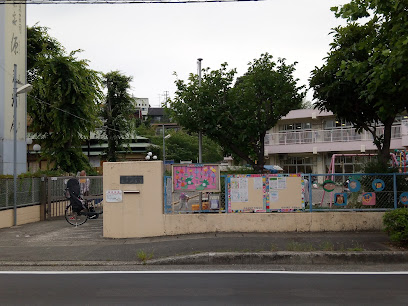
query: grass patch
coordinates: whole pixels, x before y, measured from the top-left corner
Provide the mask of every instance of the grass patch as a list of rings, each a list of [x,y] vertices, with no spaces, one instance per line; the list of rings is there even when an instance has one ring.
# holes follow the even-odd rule
[[[305,252],[310,251],[314,251],[315,249],[312,244],[308,243],[303,243],[292,241],[287,244],[286,249],[289,251]]]
[[[151,253],[146,253],[145,251],[141,250],[142,251],[138,251],[137,255],[140,261],[141,261],[145,264],[147,260],[149,260],[153,258],[153,252]]]
[[[321,242],[320,249],[320,250],[325,251],[334,251],[335,249],[334,244],[330,242],[326,241],[322,243]]]
[[[354,251],[359,252],[364,251],[364,248],[360,247],[355,247],[351,248],[348,248],[347,251]]]
[[[358,243],[354,243],[353,241],[353,245],[352,247],[347,249],[349,251],[353,251],[360,252],[365,250],[363,246]]]

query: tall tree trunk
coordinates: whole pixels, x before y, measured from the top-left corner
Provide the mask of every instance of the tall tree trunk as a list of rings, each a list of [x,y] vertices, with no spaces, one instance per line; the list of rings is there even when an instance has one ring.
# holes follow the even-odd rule
[[[384,136],[382,146],[382,148],[380,149],[378,154],[379,160],[386,168],[390,159],[390,145],[391,139],[392,125],[394,121],[394,118],[391,119],[388,119],[384,124]]]
[[[264,170],[265,160],[264,154],[265,150],[265,138],[266,132],[259,134],[260,139],[259,137],[258,143],[256,147],[257,151],[257,162],[254,168],[258,173],[263,173]]]

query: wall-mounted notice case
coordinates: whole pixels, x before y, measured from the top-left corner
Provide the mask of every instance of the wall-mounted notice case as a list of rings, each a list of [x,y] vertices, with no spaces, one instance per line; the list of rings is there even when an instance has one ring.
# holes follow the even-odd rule
[[[144,178],[143,180],[143,176],[139,176],[141,175],[137,176],[120,176],[120,184],[143,184]]]

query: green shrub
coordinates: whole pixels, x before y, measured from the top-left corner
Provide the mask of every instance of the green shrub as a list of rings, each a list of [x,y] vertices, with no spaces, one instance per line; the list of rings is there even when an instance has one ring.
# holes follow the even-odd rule
[[[373,160],[364,164],[363,169],[364,167],[364,173],[398,173],[398,168],[392,167],[390,167],[381,163],[376,159]]]
[[[408,244],[408,209],[404,208],[400,208],[398,209],[386,212],[383,218],[383,222],[385,227],[384,229],[388,234],[393,242],[397,242],[405,245]]]

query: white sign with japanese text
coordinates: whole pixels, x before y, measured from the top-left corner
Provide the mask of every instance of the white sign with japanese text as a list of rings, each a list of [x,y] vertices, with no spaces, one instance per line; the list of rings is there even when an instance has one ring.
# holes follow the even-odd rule
[[[106,193],[106,202],[109,203],[117,203],[122,202],[122,190],[107,190]]]

